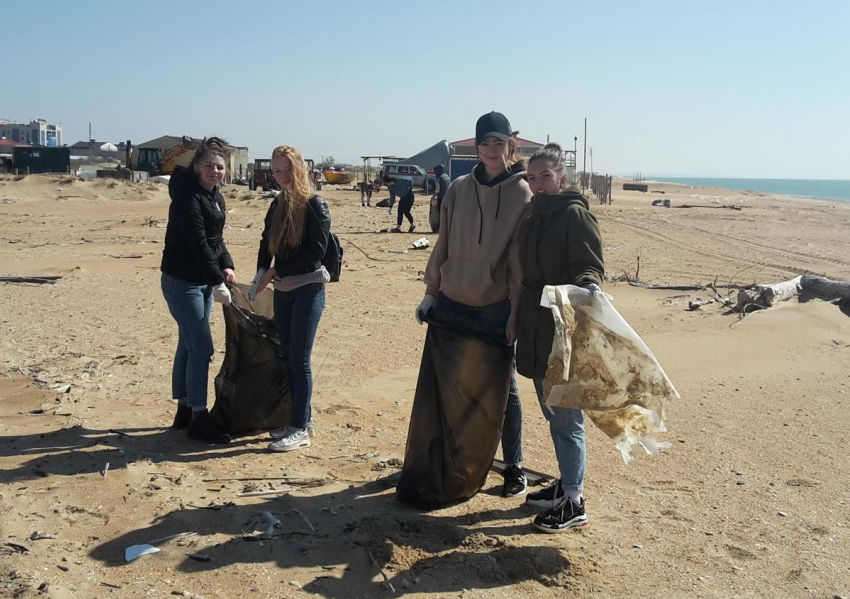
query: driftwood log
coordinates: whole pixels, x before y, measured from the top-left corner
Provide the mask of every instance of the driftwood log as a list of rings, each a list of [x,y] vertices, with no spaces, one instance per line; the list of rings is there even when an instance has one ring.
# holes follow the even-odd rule
[[[833,281],[826,278],[814,275],[803,275],[800,282],[801,288],[801,295],[804,299],[811,298],[820,299],[826,301],[830,301],[839,300],[843,302],[850,302],[850,282]]]
[[[57,280],[61,279],[61,276],[47,275],[33,275],[31,276],[0,276],[0,282],[7,283],[19,283],[42,284],[55,284]]]
[[[770,285],[758,285],[752,288],[743,289],[738,292],[737,303],[733,310],[745,314],[749,311],[767,308],[771,307],[778,302],[785,301],[797,295],[800,290],[801,277],[799,276],[790,280]]]

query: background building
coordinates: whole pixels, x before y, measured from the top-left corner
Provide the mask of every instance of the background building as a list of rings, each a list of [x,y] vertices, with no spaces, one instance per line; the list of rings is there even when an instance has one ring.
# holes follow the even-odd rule
[[[17,123],[13,123],[7,120],[0,119],[0,138],[4,137],[14,142],[51,147],[58,147],[63,145],[62,125],[57,125],[51,124],[42,119],[34,120],[27,124]]]

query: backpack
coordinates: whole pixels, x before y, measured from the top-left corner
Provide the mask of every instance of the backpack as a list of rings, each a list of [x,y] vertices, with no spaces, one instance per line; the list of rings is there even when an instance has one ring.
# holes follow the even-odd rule
[[[330,282],[339,282],[342,269],[344,251],[337,235],[329,231],[328,243],[325,254],[322,259],[321,263],[329,273],[330,277]],[[308,204],[312,211],[312,205]]]
[[[344,251],[336,234],[329,232],[328,243],[325,254],[321,262],[330,275],[330,282],[339,282],[342,269]]]

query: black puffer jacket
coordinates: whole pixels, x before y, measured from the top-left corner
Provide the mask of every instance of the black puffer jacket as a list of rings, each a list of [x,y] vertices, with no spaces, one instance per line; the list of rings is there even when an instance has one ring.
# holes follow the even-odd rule
[[[532,215],[521,225],[519,241],[519,260],[523,276],[523,280],[518,317],[516,359],[517,369],[520,374],[529,378],[545,376],[549,356],[551,352],[555,328],[551,310],[539,306],[544,285],[584,285],[592,283],[602,286],[604,270],[601,236],[596,218],[589,210],[587,199],[575,188],[569,188],[561,193],[534,197],[532,201]]]
[[[296,248],[280,247],[274,257],[274,266],[278,277],[292,276],[314,272],[320,268],[327,249],[331,223],[331,217],[325,200],[316,194],[307,199],[304,229],[301,243]],[[269,251],[269,238],[273,220],[280,197],[272,202],[265,218],[264,229],[258,254],[257,265],[258,270],[262,268],[268,269],[272,263],[272,257]]]
[[[169,182],[170,207],[161,267],[162,272],[174,277],[191,283],[216,285],[224,281],[223,268],[234,269],[234,264],[223,240],[223,233],[226,217],[225,201],[217,188],[208,191],[201,187],[193,173],[185,169],[175,169]]]

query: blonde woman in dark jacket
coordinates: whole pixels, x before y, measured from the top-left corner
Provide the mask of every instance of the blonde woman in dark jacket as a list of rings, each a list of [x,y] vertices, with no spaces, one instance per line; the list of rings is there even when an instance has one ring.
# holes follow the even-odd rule
[[[313,431],[311,404],[313,384],[311,353],[319,323],[325,306],[325,286],[330,280],[330,274],[321,263],[328,247],[331,219],[326,202],[315,193],[307,165],[299,151],[291,146],[279,146],[272,154],[272,172],[282,192],[269,208],[258,254],[258,271],[248,297],[252,299],[270,283],[274,284],[274,315],[292,394],[292,413],[289,425],[270,432],[274,440],[269,446],[269,451],[286,452],[310,446]]]
[[[546,509],[533,520],[536,527],[546,532],[558,532],[586,524],[585,502],[582,493],[585,471],[586,455],[583,412],[577,409],[548,407],[544,404],[543,383],[555,332],[554,321],[550,310],[539,306],[544,285],[570,284],[585,287],[595,294],[599,293],[604,271],[600,231],[595,216],[590,212],[587,200],[576,187],[567,188],[567,174],[562,150],[558,144],[548,144],[529,159],[528,182],[533,194],[531,217],[521,226],[519,242],[519,260],[524,274],[518,320],[517,367],[519,373],[533,380],[544,415],[549,423],[560,473],[559,479],[548,488],[527,495],[526,503]]]

